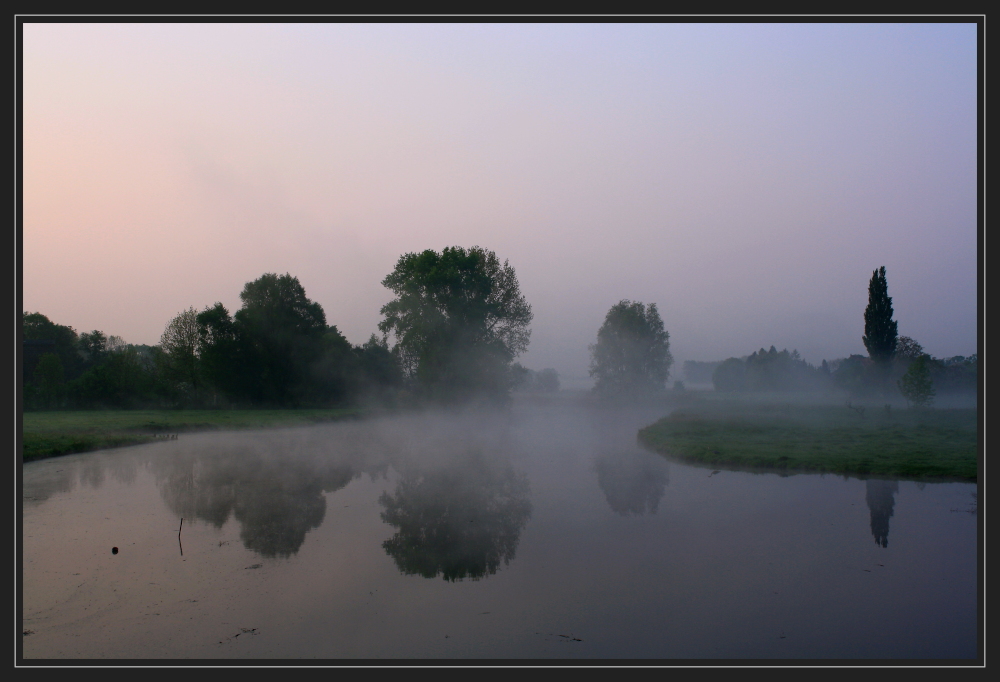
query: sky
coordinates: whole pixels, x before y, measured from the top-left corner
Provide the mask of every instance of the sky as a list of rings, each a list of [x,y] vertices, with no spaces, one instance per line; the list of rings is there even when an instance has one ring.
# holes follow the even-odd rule
[[[530,349],[517,360],[531,369],[556,368],[566,386],[587,385],[590,346],[610,306],[624,299],[658,304],[676,362],[670,380],[681,379],[684,360],[715,361],[769,347],[796,349],[811,364],[866,352],[862,341],[868,282],[874,270],[884,265],[900,334],[914,338],[937,358],[977,353],[977,37],[975,23],[716,23],[420,24],[294,23],[176,24],[23,24],[22,308],[83,332],[98,329],[131,343],[155,345],[169,320],[182,310],[222,303],[234,313],[244,284],[268,272],[293,274],[348,340],[359,345],[378,329],[379,309],[393,297],[381,283],[403,253],[480,245],[510,263],[534,312]]]

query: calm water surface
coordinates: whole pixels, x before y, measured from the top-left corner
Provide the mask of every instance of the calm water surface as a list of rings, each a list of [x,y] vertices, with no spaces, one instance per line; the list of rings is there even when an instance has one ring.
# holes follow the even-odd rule
[[[636,430],[664,415],[662,410],[606,411],[562,400],[523,400],[508,415],[418,415],[279,431],[180,435],[179,440],[36,462],[23,468],[23,629],[24,658],[350,659],[355,658],[677,659],[748,658],[975,658],[977,654],[977,520],[973,485],[719,471],[673,463],[636,446]]]

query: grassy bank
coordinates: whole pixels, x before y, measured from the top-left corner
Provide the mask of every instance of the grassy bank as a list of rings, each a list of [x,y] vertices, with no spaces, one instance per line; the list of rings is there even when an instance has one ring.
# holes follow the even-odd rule
[[[150,442],[183,432],[219,429],[229,430],[308,425],[358,416],[364,412],[358,408],[340,409],[268,410],[135,410],[27,412],[23,414],[23,461],[99,449]]]
[[[639,431],[639,441],[657,452],[690,462],[719,467],[838,473],[922,479],[976,480],[978,444],[976,409],[894,410],[868,407],[864,412],[846,406],[770,404],[757,404],[732,401],[716,401],[685,408]]]

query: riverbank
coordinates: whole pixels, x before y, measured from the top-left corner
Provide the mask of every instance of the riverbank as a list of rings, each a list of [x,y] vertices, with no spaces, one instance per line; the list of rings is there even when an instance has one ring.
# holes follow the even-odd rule
[[[920,479],[976,481],[978,445],[977,409],[904,410],[873,406],[765,404],[735,401],[713,401],[685,407],[639,431],[638,441],[656,452],[692,463],[722,468],[755,469],[793,472],[821,472]]]
[[[211,430],[235,430],[302,426],[363,416],[367,411],[361,408],[335,409],[233,410],[126,410],[27,412],[23,414],[23,462],[44,458],[107,448],[139,444],[172,438],[183,432]]]

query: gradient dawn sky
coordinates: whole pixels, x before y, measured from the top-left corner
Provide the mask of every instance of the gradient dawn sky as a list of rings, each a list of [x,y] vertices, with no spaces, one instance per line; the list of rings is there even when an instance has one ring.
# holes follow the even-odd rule
[[[509,261],[535,314],[526,367],[558,369],[565,386],[586,385],[590,345],[610,306],[623,299],[658,303],[676,363],[670,379],[683,378],[680,362],[746,355],[761,347],[797,349],[811,364],[864,352],[863,317],[871,271],[885,265],[900,335],[912,336],[936,357],[977,353],[977,37],[975,23],[825,24],[330,24],[25,24],[23,28],[23,307],[81,332],[97,329],[135,343],[156,344],[167,322],[183,309],[222,302],[234,313],[244,284],[267,272],[294,274],[328,317],[355,345],[376,331],[380,307],[392,297],[380,283],[404,252],[481,245]]]

